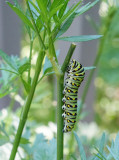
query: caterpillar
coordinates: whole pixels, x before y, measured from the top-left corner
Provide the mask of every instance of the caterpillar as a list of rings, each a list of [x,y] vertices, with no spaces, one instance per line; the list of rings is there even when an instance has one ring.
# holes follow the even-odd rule
[[[65,80],[65,86],[63,91],[64,97],[62,100],[64,102],[64,106],[63,104],[62,109],[64,110],[64,114],[63,112],[62,116],[64,119],[64,125],[63,132],[70,132],[74,127],[75,121],[76,123],[77,107],[77,99],[78,89],[80,86],[80,85],[84,78],[85,73],[84,69],[80,63],[73,59],[69,64],[67,68],[67,78]]]

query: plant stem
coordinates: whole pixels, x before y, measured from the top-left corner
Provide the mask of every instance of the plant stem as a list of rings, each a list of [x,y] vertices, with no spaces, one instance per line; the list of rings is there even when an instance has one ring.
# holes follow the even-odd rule
[[[35,73],[31,87],[29,94],[26,101],[26,104],[25,104],[23,112],[21,116],[18,128],[15,138],[12,150],[10,157],[10,160],[14,160],[17,150],[17,149],[19,145],[22,134],[27,118],[30,107],[34,94],[38,79],[40,71],[41,71],[42,61],[43,63],[44,55],[45,55],[43,51],[41,52],[40,52],[37,59]]]
[[[62,103],[63,94],[63,90],[64,84],[63,86],[64,79],[64,75],[63,75],[57,78],[57,160],[63,160],[63,131],[62,133],[63,127],[63,122],[62,113],[63,113],[62,109],[63,101]]]
[[[65,73],[67,67],[71,58],[76,47],[76,44],[72,43],[70,46],[69,50],[67,54],[63,64],[61,68],[62,72]]]
[[[31,65],[32,53],[33,44],[33,40],[31,38],[30,43],[30,51],[29,62],[30,66],[28,72],[28,83],[32,84],[31,83],[31,76],[30,78]]]
[[[76,47],[76,45],[75,44],[71,44],[68,52],[63,64],[61,68],[63,74],[62,74],[59,76],[57,76],[57,160],[63,160],[63,130],[62,132],[63,128],[63,121],[62,114],[63,112],[62,107],[63,103],[62,100],[63,96],[64,82],[64,76],[67,66],[68,65],[71,58]]]
[[[26,0],[27,7],[29,11],[32,21],[33,25],[38,37],[39,42],[41,45],[41,49],[42,47],[45,51],[46,48],[42,39],[39,33],[38,29],[36,25],[33,17],[32,12],[29,5],[28,0]]]

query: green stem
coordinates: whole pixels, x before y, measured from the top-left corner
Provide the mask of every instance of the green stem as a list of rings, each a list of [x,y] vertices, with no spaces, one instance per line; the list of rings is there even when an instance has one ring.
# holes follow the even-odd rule
[[[64,73],[59,76],[57,76],[57,160],[63,160],[63,131],[62,133],[63,127],[63,123],[62,112],[63,114],[62,106],[63,104],[62,99],[64,95],[63,96],[64,82],[64,76],[67,66],[68,65],[71,58],[76,47],[76,45],[75,44],[71,44],[68,52],[63,64],[61,68],[62,69],[62,73]]]
[[[62,113],[63,113],[62,109],[63,101],[62,103],[63,94],[63,90],[64,84],[63,86],[64,79],[64,75],[62,76],[57,78],[57,160],[63,160],[63,131],[62,133],[63,127],[63,122]]]
[[[33,40],[30,40],[30,51],[29,62],[30,66],[28,72],[28,83],[32,84],[31,83],[31,76],[30,78],[31,65],[32,53],[33,44]]]
[[[44,55],[44,52],[40,52],[40,54],[39,54],[37,59],[35,73],[32,84],[29,94],[26,101],[26,104],[25,104],[23,112],[21,116],[18,128],[15,138],[12,150],[10,157],[10,160],[14,160],[17,150],[17,149],[19,145],[22,134],[27,118],[30,107],[34,94],[38,79],[40,71],[41,71],[42,64],[44,57],[45,53]]]
[[[76,47],[76,44],[73,43],[71,44],[65,59],[63,64],[61,68],[62,72],[64,73],[66,70],[70,60]]]
[[[46,48],[42,39],[39,33],[38,29],[36,25],[33,17],[32,12],[29,5],[28,0],[26,0],[27,7],[29,11],[33,25],[38,37],[39,42],[41,45],[41,49],[42,47],[45,51]]]

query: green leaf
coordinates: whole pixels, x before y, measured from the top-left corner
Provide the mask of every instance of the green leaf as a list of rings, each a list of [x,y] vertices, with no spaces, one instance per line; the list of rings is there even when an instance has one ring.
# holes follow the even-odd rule
[[[9,142],[10,142],[8,137],[0,135],[0,146],[1,146]]]
[[[52,10],[57,7],[63,3],[62,0],[54,0],[51,6],[51,10]]]
[[[9,69],[4,68],[0,68],[0,70],[2,70],[13,73],[17,75],[18,75],[18,73],[13,71]]]
[[[98,150],[99,149],[95,147],[95,148],[98,153],[98,154],[95,155],[102,160],[106,160],[106,159],[103,154],[104,153],[102,153]],[[97,157],[96,160],[98,160]]]
[[[113,152],[109,146],[107,146],[107,148],[111,154],[113,156],[114,160],[118,160]]]
[[[47,22],[48,21],[48,17],[47,14],[48,16],[47,12],[46,1],[44,0],[39,0],[41,1],[37,0],[36,1],[39,7],[41,16],[44,17],[44,21]]]
[[[92,3],[90,2],[85,5],[78,10],[76,12],[77,16],[78,16],[89,10],[91,8],[97,3],[100,1],[98,0],[96,0]]]
[[[27,93],[29,93],[31,87],[29,83],[28,83],[21,77],[22,82]]]
[[[49,17],[50,19],[53,15],[57,13],[57,11],[59,11],[63,5],[62,3],[61,5],[60,5],[57,7],[51,10],[50,15],[49,13]]]
[[[101,154],[103,154],[105,142],[105,133],[103,133],[100,141],[99,150]]]
[[[74,7],[69,9],[67,13],[60,19],[59,24],[63,24],[61,23],[63,22],[68,18],[74,13],[75,13],[75,12],[79,6],[81,2],[80,0]]]
[[[78,36],[64,37],[58,38],[58,40],[68,41],[73,42],[82,42],[92,40],[94,40],[102,37],[102,35],[81,35],[83,36]]]
[[[71,15],[63,25],[60,30],[56,37],[57,38],[67,31],[71,25],[74,19],[76,14],[75,13]]]
[[[58,23],[55,27],[52,32],[52,35],[54,35],[56,31],[64,21],[66,21],[71,15],[75,13],[75,12],[78,8],[81,2],[82,1],[78,2],[75,6],[70,8],[66,13],[66,14],[63,15],[65,16],[62,16]]]
[[[10,3],[8,1],[7,3],[12,9],[20,18],[22,21],[34,30],[34,28],[31,22],[19,9]]]
[[[31,63],[27,62],[26,63],[19,67],[18,70],[20,74],[21,74],[26,71],[28,71],[29,67],[30,69],[30,64]]]
[[[66,9],[67,5],[69,1],[70,0],[66,0],[66,2],[65,0],[63,6],[60,10],[58,16],[60,19],[62,17]]]
[[[81,160],[86,160],[86,155],[82,144],[77,134],[76,133],[75,131],[74,134],[74,135],[77,142],[80,154]]]
[[[35,4],[36,3],[34,3],[30,0],[29,1],[30,3],[34,8],[37,12],[37,13],[41,14],[40,10],[39,9]],[[30,6],[30,8],[31,8],[31,7]]]
[[[5,129],[5,124],[2,120],[0,126],[0,132],[1,132],[7,137],[9,137]]]
[[[85,71],[95,69],[97,68],[95,66],[91,66],[89,67],[84,67],[84,69]]]
[[[20,144],[26,144],[30,143],[29,139],[27,139],[23,137],[21,137]]]
[[[0,51],[0,55],[2,58],[6,63],[7,64],[12,68],[12,72],[13,71],[16,73],[18,73],[18,69],[16,65],[12,59],[4,52],[1,50]]]

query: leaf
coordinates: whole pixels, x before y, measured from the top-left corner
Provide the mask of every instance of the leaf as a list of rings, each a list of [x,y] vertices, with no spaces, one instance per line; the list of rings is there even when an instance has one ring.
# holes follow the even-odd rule
[[[52,10],[57,7],[63,3],[62,0],[54,0],[51,6],[51,10]]]
[[[85,5],[78,10],[77,9],[76,13],[78,16],[89,10],[91,8],[97,3],[100,1],[98,0],[96,0],[92,3],[90,2]]]
[[[34,28],[31,22],[19,9],[10,3],[8,2],[6,2],[18,16],[19,16],[22,21],[34,30]]]
[[[21,65],[18,69],[19,73],[21,74],[26,71],[28,71],[28,70],[30,67],[30,63],[28,62],[24,63],[26,64]]]
[[[103,154],[105,142],[105,133],[103,133],[100,141],[99,150],[101,154]]]
[[[76,133],[75,131],[74,134],[74,135],[77,142],[80,154],[81,160],[86,160],[86,155],[82,144],[77,134]]]
[[[56,37],[57,38],[67,31],[71,25],[74,19],[76,14],[75,13],[71,15],[63,25],[60,30]]]
[[[115,140],[114,145],[114,149],[117,156],[119,156],[119,131],[118,133]]]
[[[55,27],[52,32],[52,35],[54,35],[57,29],[58,28],[59,28],[62,23],[68,19],[71,15],[75,13],[75,12],[79,6],[81,2],[80,0],[75,6],[70,8],[67,12],[67,13],[63,15],[65,16],[62,16],[58,23]]]
[[[107,148],[115,160],[118,160],[113,152],[109,146],[107,146]]]
[[[0,135],[0,146],[1,146],[9,142],[10,142],[8,137]]]
[[[80,0],[74,7],[69,9],[67,13],[60,19],[59,24],[63,24],[61,23],[63,22],[68,18],[74,13],[75,13],[75,12],[79,6],[81,2]]]
[[[18,75],[18,73],[11,70],[10,69],[0,68],[0,70],[2,70],[13,73],[17,75]]]
[[[95,147],[95,148],[98,153],[98,154],[95,155],[102,160],[105,159],[103,160],[107,160],[106,159],[102,153]],[[96,160],[97,160],[97,159],[96,158]]]
[[[26,144],[30,143],[29,139],[27,139],[23,137],[21,137],[20,142],[20,144]]]
[[[63,5],[62,3],[61,5],[60,5],[57,7],[51,10],[50,15],[49,13],[49,18],[50,18],[60,10]]]
[[[70,0],[66,0],[66,2],[65,0],[63,6],[60,10],[58,16],[60,19],[62,17],[66,9],[67,5],[69,1]]]
[[[97,68],[95,66],[91,66],[89,67],[84,67],[84,69],[85,71],[95,69]]]
[[[15,73],[18,72],[18,69],[16,65],[12,60],[6,53],[1,50],[0,51],[0,55],[5,62],[12,68]]]
[[[102,37],[102,35],[81,35],[83,36],[78,36],[64,37],[58,38],[58,40],[68,41],[73,42],[82,42],[92,40],[94,40]]]
[[[45,0],[39,0],[41,1],[37,0],[36,1],[38,5],[40,10],[40,15],[45,19],[43,19],[46,23],[48,20],[47,16],[48,18],[47,14],[48,15],[47,13],[47,9],[46,5]]]
[[[28,83],[21,77],[22,82],[27,93],[29,93],[31,87],[29,83]]]
[[[2,120],[0,126],[0,130],[3,134],[4,133],[5,136],[8,137],[9,137],[5,129],[5,124]]]
[[[30,0],[29,1],[30,3],[34,8],[37,12],[37,13],[41,14],[40,10],[39,9],[35,4],[36,3],[34,3]]]

